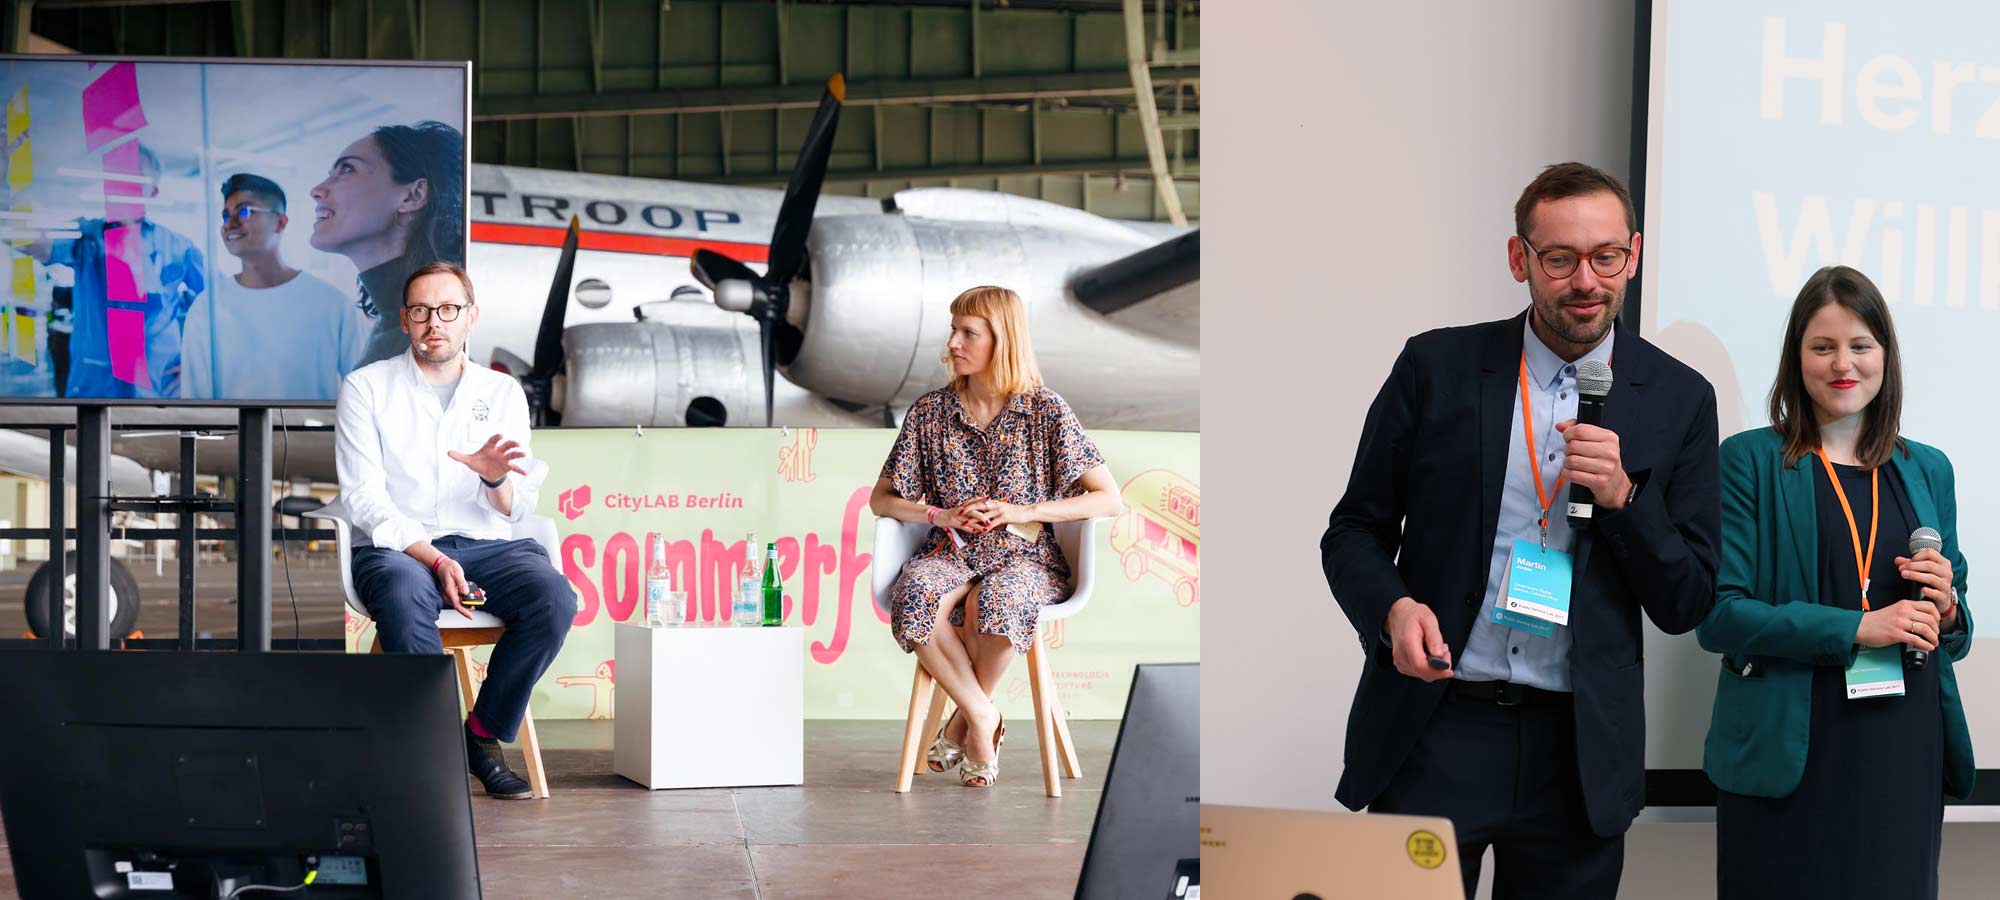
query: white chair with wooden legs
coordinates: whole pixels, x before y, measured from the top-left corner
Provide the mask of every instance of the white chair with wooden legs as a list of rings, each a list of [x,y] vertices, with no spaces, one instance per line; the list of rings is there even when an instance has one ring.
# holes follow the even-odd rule
[[[1026,656],[1046,792],[1052,799],[1062,796],[1058,766],[1068,778],[1081,778],[1081,769],[1043,643],[1049,624],[1077,615],[1090,600],[1093,580],[1095,519],[1054,524],[1056,539],[1072,569],[1072,594],[1063,602],[1044,606],[1039,613],[1036,639]],[[919,662],[915,672],[895,790],[900,793],[909,792],[925,745],[944,719],[948,697]],[[875,604],[886,613],[889,609],[889,590],[904,564],[922,545],[932,527],[925,523],[908,523],[885,517],[876,519],[872,587]]]
[[[496,643],[506,627],[497,616],[475,609],[469,620],[451,608],[439,612],[437,624],[444,649],[452,657],[465,708],[469,713],[476,699],[478,686],[472,671],[471,649]],[[351,532],[345,508],[337,501],[303,515],[332,522],[336,531],[338,565],[348,607],[358,616],[369,617],[353,585],[351,566],[352,551]],[[519,740],[525,760],[528,779],[536,797],[547,799],[550,793],[531,711],[524,711],[519,730]],[[548,517],[530,515],[513,526],[513,539],[534,539],[543,546],[552,562],[558,558],[559,548],[555,523]],[[370,652],[382,652],[379,633]]]

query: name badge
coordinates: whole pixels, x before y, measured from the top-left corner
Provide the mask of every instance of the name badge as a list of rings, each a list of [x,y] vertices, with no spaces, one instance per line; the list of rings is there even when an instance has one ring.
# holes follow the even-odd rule
[[[1570,554],[1560,550],[1543,548],[1538,542],[1516,539],[1508,563],[1507,574],[1492,619],[1495,623],[1543,637],[1551,636],[1556,625],[1568,626],[1573,564]]]
[[[1900,644],[1885,647],[1862,648],[1845,672],[1846,695],[1849,700],[1905,695],[1902,648]]]

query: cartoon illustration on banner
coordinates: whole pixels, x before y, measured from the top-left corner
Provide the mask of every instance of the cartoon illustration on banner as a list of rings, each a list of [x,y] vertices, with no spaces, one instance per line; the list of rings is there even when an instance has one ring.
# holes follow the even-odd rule
[[[555,681],[564,687],[581,687],[590,689],[591,699],[590,709],[586,719],[595,720],[609,720],[613,714],[613,701],[615,682],[615,660],[607,659],[599,664],[592,675],[572,675],[556,676]]]
[[[1176,602],[1185,608],[1199,602],[1199,531],[1200,503],[1198,486],[1172,471],[1156,470],[1145,472],[1127,482],[1123,489],[1128,510],[1112,524],[1111,549],[1119,555],[1121,569],[1128,581],[1136,581],[1149,574],[1172,585]]]
[[[806,428],[797,431],[791,445],[779,451],[779,475],[788,482],[809,483],[815,479],[812,464],[812,449],[818,444],[818,429]]]

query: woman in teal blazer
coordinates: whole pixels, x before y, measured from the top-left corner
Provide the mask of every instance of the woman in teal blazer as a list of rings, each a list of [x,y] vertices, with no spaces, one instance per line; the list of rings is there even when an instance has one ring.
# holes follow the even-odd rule
[[[1703,764],[1717,789],[1718,891],[1720,898],[1936,898],[1943,796],[1966,797],[1974,779],[1972,748],[1952,666],[1971,648],[1972,615],[1962,601],[1967,569],[1957,538],[1952,466],[1942,451],[1899,436],[1902,377],[1889,310],[1873,283],[1852,268],[1828,267],[1810,277],[1792,307],[1770,402],[1772,426],[1736,434],[1721,445],[1722,539],[1716,603],[1697,633],[1702,647],[1724,655]],[[1910,554],[1908,540],[1917,527],[1936,529],[1943,548]],[[1905,646],[1929,653],[1921,667],[1906,656]]]

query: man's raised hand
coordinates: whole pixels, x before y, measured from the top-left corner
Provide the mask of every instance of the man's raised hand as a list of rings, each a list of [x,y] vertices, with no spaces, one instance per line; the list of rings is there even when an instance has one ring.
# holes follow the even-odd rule
[[[527,457],[527,453],[519,449],[519,443],[511,440],[504,440],[500,434],[494,434],[477,450],[470,454],[448,450],[449,457],[465,465],[486,482],[500,481],[510,471],[526,475],[527,471],[514,461]]]

